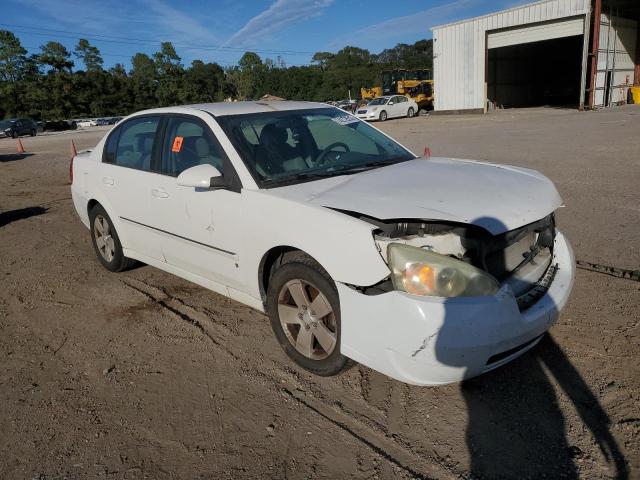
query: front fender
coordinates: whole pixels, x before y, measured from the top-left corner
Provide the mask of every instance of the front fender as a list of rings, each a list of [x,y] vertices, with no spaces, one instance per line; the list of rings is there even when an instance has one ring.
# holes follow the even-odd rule
[[[257,191],[243,191],[243,209],[246,214],[247,222],[256,235],[246,235],[243,247],[244,253],[242,262],[246,267],[246,282],[253,297],[260,298],[259,277],[259,269],[261,261],[265,254],[274,247],[286,246],[302,250],[319,262],[335,282],[365,286],[376,284],[391,273],[378,251],[373,236],[373,225],[327,208],[302,203]]]

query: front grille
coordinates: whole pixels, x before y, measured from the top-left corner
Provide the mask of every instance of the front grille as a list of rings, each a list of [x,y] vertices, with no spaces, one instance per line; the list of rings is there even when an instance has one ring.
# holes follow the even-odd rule
[[[368,112],[365,110],[360,110],[356,113],[361,114],[365,114]]]
[[[519,309],[521,312],[531,307],[547,293],[554,279],[558,269],[557,264],[549,267],[541,279],[536,282],[528,291],[516,298]]]

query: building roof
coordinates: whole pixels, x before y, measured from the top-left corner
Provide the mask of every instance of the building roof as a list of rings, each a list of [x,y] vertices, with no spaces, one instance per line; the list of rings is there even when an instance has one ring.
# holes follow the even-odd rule
[[[518,10],[540,4],[557,2],[560,0],[540,0],[520,5],[509,8],[479,16],[452,22],[431,27],[431,30],[435,30],[447,27],[454,25],[461,24],[474,21],[485,18],[491,17],[495,15]]]

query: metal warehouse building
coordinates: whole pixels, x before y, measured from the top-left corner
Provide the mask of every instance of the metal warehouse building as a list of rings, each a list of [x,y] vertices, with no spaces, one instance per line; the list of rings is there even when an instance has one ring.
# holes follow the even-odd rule
[[[640,84],[640,0],[546,0],[463,21],[440,26],[433,28],[434,52],[435,110],[445,112],[484,112],[496,108],[522,107],[550,105],[598,108],[626,102],[629,89],[633,84]]]

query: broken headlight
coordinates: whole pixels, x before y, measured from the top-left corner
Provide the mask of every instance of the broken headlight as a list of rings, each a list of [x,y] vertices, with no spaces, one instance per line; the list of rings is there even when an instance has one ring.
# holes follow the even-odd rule
[[[392,273],[392,281],[394,289],[417,295],[443,297],[469,297],[493,295],[498,291],[499,285],[496,279],[487,273],[471,265],[448,256],[442,255],[420,248],[398,243],[392,243],[388,245],[387,257]]]

